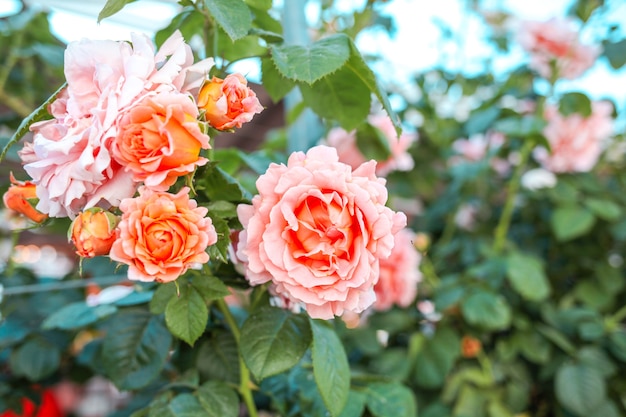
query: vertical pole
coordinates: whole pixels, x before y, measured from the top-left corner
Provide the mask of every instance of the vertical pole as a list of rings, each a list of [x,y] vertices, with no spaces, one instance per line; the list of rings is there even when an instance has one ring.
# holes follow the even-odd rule
[[[287,149],[289,153],[296,151],[305,151],[316,144],[322,133],[322,128],[316,115],[309,108],[305,108],[301,113],[297,119],[287,127]],[[284,0],[283,9],[283,27],[285,43],[293,45],[308,45],[311,41],[308,32],[308,26],[306,21],[305,10],[307,0]],[[286,114],[293,110],[302,100],[302,96],[300,90],[296,88],[287,95],[284,100],[285,110]]]

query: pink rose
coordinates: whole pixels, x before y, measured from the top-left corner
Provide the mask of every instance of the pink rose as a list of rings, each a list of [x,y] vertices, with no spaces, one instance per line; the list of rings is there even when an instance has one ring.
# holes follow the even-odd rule
[[[148,96],[127,111],[121,118],[118,124],[118,133],[113,145],[113,155],[117,161],[133,174],[133,179],[138,182],[143,182],[146,186],[155,190],[165,191],[181,176],[191,173],[198,166],[206,164],[209,160],[199,156],[200,150],[209,148],[209,137],[201,131],[197,121],[198,113],[197,107],[187,94],[177,93],[163,93]]]
[[[394,235],[407,223],[404,213],[397,213],[385,206],[387,199],[385,180],[375,176],[375,161],[365,163],[353,171],[350,166],[340,162],[336,150],[326,146],[317,146],[305,153],[297,152],[290,156],[287,165],[271,164],[266,173],[260,176],[256,183],[259,194],[253,198],[252,205],[239,205],[238,215],[243,227],[237,251],[240,259],[244,260],[247,272],[246,277],[253,286],[272,281],[274,292],[303,305],[311,317],[326,319],[342,315],[344,311],[361,312],[375,301],[374,286],[378,280],[380,260],[389,257],[394,244]]]
[[[209,256],[205,251],[208,246],[217,242],[217,235],[210,217],[205,217],[208,211],[205,207],[198,207],[196,201],[189,198],[189,188],[185,187],[175,195],[165,192],[157,192],[145,187],[139,187],[139,197],[122,200],[120,207],[122,215],[118,228],[118,235],[110,251],[110,259],[129,265],[128,277],[132,280],[166,282],[174,281],[191,267],[208,262]]]
[[[225,79],[214,77],[202,86],[198,95],[198,105],[200,109],[204,110],[206,119],[210,125],[219,130],[227,130],[235,127],[240,128],[242,124],[251,121],[254,115],[261,112],[263,108],[258,99],[255,92],[247,86],[247,80],[240,74],[229,74]]]
[[[580,43],[577,31],[573,27],[573,21],[566,19],[553,18],[545,22],[533,21],[522,21],[518,33],[518,39],[522,47],[531,54],[530,67],[535,70],[543,77],[549,80],[552,76],[552,64],[556,67],[558,77],[573,79],[577,78],[593,65],[600,52],[600,48],[594,45],[585,45]]]
[[[374,287],[376,295],[376,300],[372,307],[376,310],[381,311],[389,310],[395,304],[401,307],[407,307],[413,302],[417,294],[417,285],[422,277],[419,267],[421,257],[414,244],[415,233],[408,229],[402,229],[395,236],[395,243],[390,256],[388,258],[380,260],[380,275],[379,280]]]
[[[592,113],[587,119],[576,113],[564,117],[559,111],[557,107],[549,106],[545,109],[545,114],[548,124],[544,129],[543,133],[550,145],[550,151],[542,147],[535,148],[533,156],[544,168],[554,173],[577,172],[588,172],[594,167],[603,150],[602,141],[609,138],[613,131],[612,105],[608,102],[592,102]]]
[[[393,171],[410,171],[414,166],[414,162],[412,156],[408,153],[408,149],[417,139],[417,135],[412,133],[404,133],[398,137],[392,122],[388,116],[384,115],[369,115],[368,122],[373,126],[381,131],[389,144],[391,155],[386,161],[378,161],[376,175],[384,176]],[[343,128],[333,128],[329,132],[325,140],[326,144],[336,148],[339,156],[340,161],[349,165],[355,169],[367,160],[360,151],[357,145],[356,138],[357,131],[346,132]]]

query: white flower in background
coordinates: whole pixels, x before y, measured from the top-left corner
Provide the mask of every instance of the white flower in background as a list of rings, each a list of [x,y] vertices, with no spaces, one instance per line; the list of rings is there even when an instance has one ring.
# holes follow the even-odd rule
[[[535,168],[537,169],[532,169],[523,174],[521,178],[521,185],[525,188],[534,191],[540,189],[547,188],[551,188],[555,186],[557,182],[557,178],[555,174],[545,169],[541,168]]]

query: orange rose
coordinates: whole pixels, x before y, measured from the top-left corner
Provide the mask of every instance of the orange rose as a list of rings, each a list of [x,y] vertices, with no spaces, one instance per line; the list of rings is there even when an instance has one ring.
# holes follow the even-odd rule
[[[206,216],[208,209],[204,207],[197,207],[196,201],[189,198],[189,188],[185,187],[176,194],[154,191],[146,187],[139,187],[139,197],[121,200],[120,209],[123,213],[118,228],[118,237],[113,244],[110,253],[111,259],[129,265],[128,278],[132,280],[167,282],[174,281],[191,267],[208,262],[209,256],[204,249],[217,242],[217,235],[210,218]]]
[[[126,112],[118,123],[118,133],[113,146],[113,156],[128,171],[133,173],[134,180],[139,182],[143,181],[146,186],[155,190],[166,191],[179,177],[195,171],[196,166],[207,164],[207,159],[199,156],[201,149],[209,149],[209,137],[201,131],[197,119],[199,111],[189,95],[177,93],[161,93],[153,96],[149,96]]]
[[[38,201],[38,198],[36,194],[36,185],[30,181],[17,181],[11,172],[10,177],[11,185],[7,191],[3,196],[3,201],[5,206],[10,209],[25,216],[36,223],[40,223],[47,219],[48,215],[40,212],[35,207]]]
[[[119,219],[113,214],[100,208],[94,207],[81,212],[74,220],[71,225],[69,231],[69,237],[77,249],[76,252],[79,256],[89,258],[108,254],[112,245],[116,238],[115,229]]]
[[[219,130],[227,130],[235,127],[240,128],[242,124],[251,120],[256,113],[260,113],[263,109],[254,91],[247,86],[247,81],[241,74],[230,74],[224,79],[214,77],[203,85],[198,96],[198,107],[205,111],[205,118],[213,127]]]

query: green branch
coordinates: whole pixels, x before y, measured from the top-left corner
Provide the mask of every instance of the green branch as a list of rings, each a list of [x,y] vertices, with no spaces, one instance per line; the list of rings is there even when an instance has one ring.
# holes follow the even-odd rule
[[[240,380],[239,391],[249,412],[250,417],[258,417],[258,413],[254,401],[252,394],[251,385],[250,372],[242,358],[240,346],[240,330],[229,308],[224,299],[217,300],[217,304],[220,310],[224,315],[226,321],[237,343],[240,368]]]

